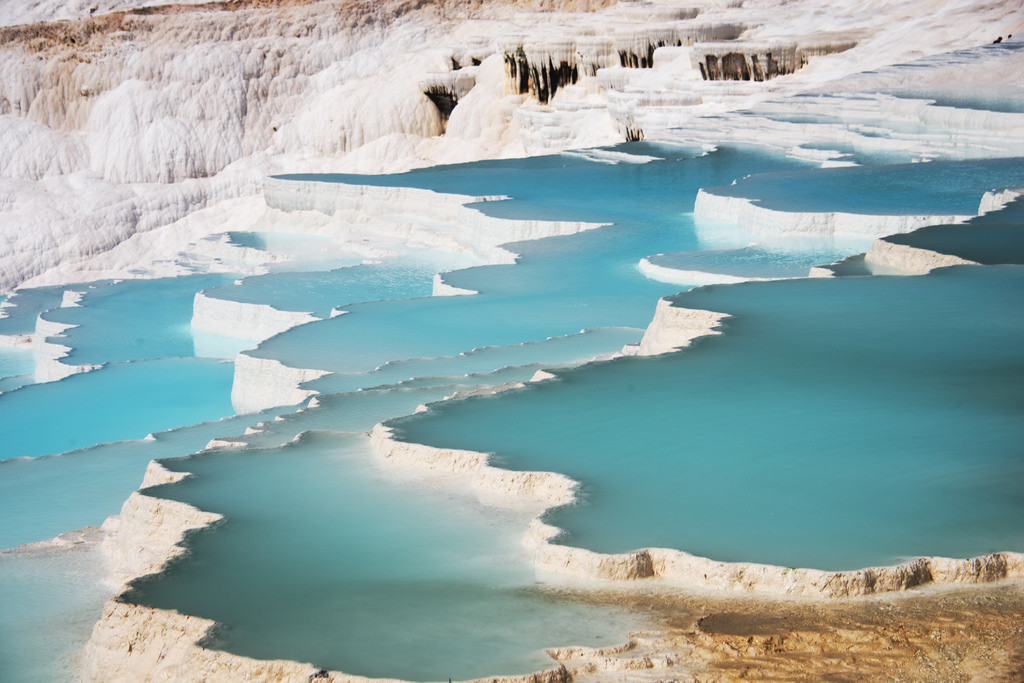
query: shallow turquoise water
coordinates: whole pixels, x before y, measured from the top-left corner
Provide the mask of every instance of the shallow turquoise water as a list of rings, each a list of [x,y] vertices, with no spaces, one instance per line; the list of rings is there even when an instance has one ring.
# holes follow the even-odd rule
[[[880,166],[845,167],[758,175],[741,180],[731,186],[708,188],[712,194],[750,198],[765,208],[786,211],[817,212],[833,211],[860,214],[906,214],[971,215],[976,214],[981,196],[988,190],[1024,185],[1024,157],[965,161],[938,161]]]
[[[26,375],[30,375],[34,373],[35,365],[35,358],[31,349],[25,348],[6,348],[0,347],[0,378],[11,378]],[[4,390],[0,387],[0,391]]]
[[[398,298],[431,296],[434,274],[459,267],[478,264],[477,260],[464,255],[421,253],[397,261],[392,258],[376,264],[363,264],[325,271],[296,271],[270,274],[245,278],[240,285],[213,288],[205,293],[211,297],[241,302],[268,304],[280,310],[303,311],[326,319],[334,308],[352,303]]]
[[[619,349],[639,339],[659,298],[682,288],[646,280],[637,270],[638,259],[657,253],[740,248],[716,264],[749,273],[743,234],[695,231],[691,213],[696,189],[751,174],[780,171],[813,183],[802,164],[747,150],[724,149],[704,157],[649,145],[624,146],[662,160],[620,167],[563,156],[428,169],[398,176],[334,177],[333,181],[392,183],[472,194],[512,194],[517,200],[479,205],[494,216],[614,222],[614,227],[513,246],[520,263],[448,273],[447,283],[482,292],[481,296],[380,300],[425,294],[429,267],[389,265],[363,281],[334,280],[343,291],[321,291],[336,274],[285,273],[250,280],[230,295],[296,310],[299,298],[322,311],[344,302],[347,315],[297,328],[267,342],[255,353],[340,372],[309,384],[326,393],[319,407],[266,425],[263,432],[238,439],[272,450],[222,453],[172,464],[200,476],[160,492],[230,516],[227,524],[196,536],[193,558],[136,594],[145,601],[225,621],[215,646],[258,656],[288,656],[351,672],[438,679],[534,670],[549,663],[537,648],[575,642],[616,643],[635,622],[575,602],[576,596],[536,582],[519,540],[523,522],[450,491],[390,480],[376,472],[362,436],[320,434],[283,446],[304,429],[364,432],[374,424],[456,391],[527,378],[537,369]],[[890,563],[943,535],[949,555],[1021,546],[1019,534],[999,520],[1019,519],[1020,465],[1003,446],[1019,442],[1020,395],[1013,386],[1021,365],[1009,341],[1019,340],[1019,277],[1002,270],[1004,280],[956,274],[919,281],[879,280],[850,289],[838,282],[789,285],[795,289],[713,288],[691,292],[692,301],[737,313],[729,334],[672,358],[622,360],[562,375],[562,380],[505,396],[456,402],[407,426],[438,424],[437,435],[495,444],[508,466],[561,470],[583,481],[584,504],[555,512],[551,520],[572,531],[568,542],[602,550],[664,544],[724,559],[745,553],[781,563],[859,566],[875,555]],[[33,457],[228,415],[231,365],[187,358],[112,364],[98,372],[0,395],[4,446]],[[195,451],[212,436],[236,435],[264,415],[180,430],[154,442],[109,444],[59,457],[0,462],[0,499],[33,520],[23,540],[102,520],[112,495],[140,479],[145,460]],[[87,293],[82,307],[46,314],[77,317],[77,362],[193,354],[187,322],[198,277],[140,285],[101,283]],[[12,331],[60,301],[58,289],[27,294],[23,315],[5,323]],[[803,498],[793,471],[818,474],[817,498]],[[968,440],[979,456],[969,463],[957,457]],[[859,190],[885,179],[884,172],[849,185]],[[748,452],[767,443],[778,447],[752,461]],[[312,243],[294,245],[296,255],[318,251]],[[77,487],[87,493],[74,503],[64,495]],[[237,242],[264,249],[265,236]],[[168,306],[141,311],[166,294]],[[933,511],[935,498],[949,502],[948,510]],[[481,411],[463,426],[461,411]],[[118,336],[105,351],[104,333]]]
[[[274,254],[276,258],[267,264],[272,271],[277,272],[296,270],[309,271],[314,270],[328,270],[348,266],[357,265],[363,261],[365,257],[345,251],[327,235],[306,235],[299,233],[261,232],[228,232],[227,236],[231,244]]]
[[[265,412],[198,424],[155,434],[152,439],[111,442],[58,455],[30,458],[26,457],[0,460],[0,549],[49,539],[65,531],[100,524],[109,516],[118,513],[124,500],[138,488],[150,460],[185,456],[202,449],[211,439],[232,434],[241,434],[249,425],[275,417],[279,410]]]
[[[749,246],[735,249],[681,252],[651,256],[647,260],[653,265],[678,270],[727,275],[736,277],[767,278],[806,277],[811,267],[827,264],[848,255],[850,251],[822,248],[811,251],[797,251],[766,248],[762,246]]]
[[[303,384],[307,388],[326,393],[347,391],[414,380],[435,384],[457,382],[458,378],[470,375],[492,375],[503,370],[511,371],[516,377],[504,374],[496,382],[528,380],[537,371],[545,367],[577,364],[603,354],[620,350],[626,345],[638,343],[643,335],[643,328],[599,328],[570,335],[508,346],[485,347],[451,356],[444,356],[419,359],[390,361],[367,373],[350,374],[334,373]],[[523,368],[524,376],[516,374],[516,368]]]
[[[77,326],[66,331],[56,342],[72,348],[66,361],[72,364],[86,364],[172,357],[187,357],[195,355],[191,324],[194,295],[200,290],[229,282],[233,279],[223,275],[195,275],[175,278],[92,283],[74,288],[85,293],[78,306],[53,309],[43,314],[46,320]]]
[[[230,396],[234,365],[219,361],[185,358],[156,360],[109,364],[101,369],[68,377],[58,382],[30,385],[0,395],[0,432],[4,435],[0,458],[32,457],[68,451],[110,441],[144,438],[149,433],[232,415]]]
[[[100,578],[107,570],[105,560],[98,548],[58,551],[39,551],[31,553],[0,553],[0,644],[0,680],[10,683],[45,681],[79,681],[78,660],[96,618],[109,594],[109,589],[103,586]]]
[[[225,512],[231,521],[214,531],[192,537],[193,558],[179,563],[161,580],[141,583],[126,599],[214,619],[227,625],[210,645],[241,654],[263,658],[285,657],[355,674],[437,680],[534,671],[554,664],[541,649],[559,644],[611,644],[619,641],[627,628],[640,625],[635,618],[578,603],[554,588],[535,584],[514,514],[480,506],[470,495],[421,481],[394,480],[379,472],[365,437],[339,434],[307,434],[299,444],[278,450],[219,454],[177,463],[198,477],[156,490],[160,495]]]
[[[958,256],[987,265],[1004,264],[1024,264],[1024,199],[1017,199],[1001,210],[977,217],[967,222],[965,227],[950,225],[939,225],[922,228],[911,233],[888,236],[886,241]]]
[[[692,350],[652,359],[626,359],[560,375],[562,379],[500,396],[440,404],[429,414],[396,420],[401,438],[433,445],[498,453],[497,463],[515,469],[555,470],[583,482],[583,503],[552,513],[551,522],[568,530],[567,543],[610,553],[645,547],[671,547],[720,560],[841,569],[893,563],[915,555],[969,556],[999,550],[1023,550],[1024,466],[1017,446],[1024,438],[1024,368],[1018,346],[1024,337],[1024,269],[1000,267],[953,269],[925,277],[792,281],[702,288],[676,297],[680,305],[732,313],[724,335],[705,339]]]
[[[446,297],[346,306],[347,315],[295,328],[261,344],[253,355],[276,358],[288,364],[344,372],[365,372],[389,361],[451,355],[488,346],[503,346],[570,334],[596,327],[646,327],[657,298],[678,291],[679,286],[650,281],[637,271],[637,261],[651,253],[700,248],[691,217],[696,190],[705,183],[726,182],[748,173],[802,167],[798,162],[772,157],[764,153],[726,149],[704,157],[650,146],[629,147],[639,153],[660,152],[662,160],[644,164],[605,165],[567,155],[434,168],[393,176],[287,176],[325,181],[393,184],[476,195],[508,194],[516,200],[479,204],[480,211],[508,218],[534,218],[615,223],[614,227],[591,230],[578,235],[550,238],[509,246],[520,256],[516,265],[472,268],[451,273],[444,278],[451,285],[480,292],[478,296]]]
[[[38,287],[18,290],[9,296],[5,302],[4,317],[0,317],[0,334],[10,335],[19,334],[31,334],[35,329],[35,325],[38,314],[46,310],[59,306],[63,297],[64,287]]]

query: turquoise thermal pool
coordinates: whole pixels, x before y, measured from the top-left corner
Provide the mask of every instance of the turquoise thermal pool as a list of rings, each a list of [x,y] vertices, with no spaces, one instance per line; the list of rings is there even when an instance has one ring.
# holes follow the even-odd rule
[[[559,541],[611,554],[646,547],[671,547],[713,559],[828,569],[847,569],[894,564],[914,556],[968,557],[995,551],[1024,549],[1022,528],[1024,469],[1018,446],[1024,438],[1021,341],[1024,336],[1024,269],[963,267],[914,278],[887,277],[752,283],[702,288],[674,297],[674,305],[729,313],[721,335],[701,339],[691,351],[654,358],[628,358],[561,373],[557,380],[496,396],[435,404],[431,412],[394,421],[400,439],[437,446],[495,453],[494,463],[507,469],[560,471],[582,483],[580,503],[553,511],[547,520],[568,532]]]
[[[208,645],[259,658],[288,658],[354,674],[422,680],[462,679],[496,674],[529,673],[552,665],[543,648],[554,644],[611,645],[642,623],[638,618],[585,604],[569,590],[535,582],[526,549],[520,543],[524,514],[483,507],[468,492],[431,480],[401,480],[379,472],[365,436],[308,432],[302,439],[278,450],[213,454],[173,464],[198,476],[154,493],[222,512],[230,519],[225,525],[189,538],[196,561],[181,562],[156,581],[140,581],[125,599],[216,620],[227,625]]]
[[[579,234],[511,244],[517,263],[482,267],[476,257],[419,252],[364,261],[332,250],[321,238],[235,232],[228,237],[236,247],[288,254],[294,260],[256,278],[214,275],[68,286],[82,295],[78,306],[61,306],[65,288],[27,290],[11,296],[0,334],[30,335],[37,319],[79,326],[51,341],[71,347],[68,361],[104,367],[48,384],[32,384],[24,349],[0,356],[0,421],[5,437],[0,465],[1,548],[102,522],[137,485],[150,458],[196,477],[146,492],[226,515],[226,523],[189,536],[189,557],[133,587],[130,600],[221,622],[208,646],[250,656],[292,658],[356,674],[435,679],[534,671],[551,665],[543,647],[619,643],[641,620],[586,601],[587,588],[538,581],[521,540],[531,513],[486,507],[450,481],[383,469],[364,436],[377,422],[391,420],[405,439],[492,452],[502,467],[562,472],[580,481],[580,502],[546,516],[568,532],[561,542],[607,552],[666,545],[717,559],[836,568],[889,564],[917,554],[969,555],[1024,546],[1012,520],[1020,519],[1020,396],[1021,274],[1015,267],[951,270],[920,278],[844,278],[709,287],[679,295],[677,303],[730,313],[725,335],[704,339],[686,353],[581,364],[639,342],[659,300],[697,283],[646,278],[639,265],[644,258],[670,269],[751,277],[789,277],[871,246],[860,238],[758,239],[729,225],[694,225],[693,208],[697,189],[712,187],[802,210],[839,210],[853,200],[841,194],[886,186],[895,170],[867,167],[854,180],[754,149],[724,148],[708,153],[634,143],[616,149],[648,162],[611,164],[572,154],[432,168],[393,176],[287,176],[294,180],[401,186],[511,199],[474,205],[492,217],[606,224]],[[199,356],[190,303],[200,290],[215,298],[325,316],[270,338],[246,354],[331,373],[305,385],[321,393],[314,404],[235,416],[231,403],[234,363]],[[876,206],[897,212],[974,213],[986,182],[1024,183],[1020,160],[939,166]],[[555,368],[559,378],[498,395],[443,402],[422,416],[401,417],[452,394],[529,380],[537,370]],[[431,297],[433,275],[442,270],[444,282],[478,295]],[[19,552],[0,561],[0,575],[27,580]],[[89,589],[69,609],[85,614],[96,595]],[[39,571],[38,591],[67,568]],[[214,438],[239,448],[202,450]],[[819,179],[829,191],[812,197]]]

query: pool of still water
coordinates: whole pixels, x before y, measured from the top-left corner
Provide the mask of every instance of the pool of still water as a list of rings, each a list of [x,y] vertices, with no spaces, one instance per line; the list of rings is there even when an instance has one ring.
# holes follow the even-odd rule
[[[196,534],[190,541],[194,558],[181,562],[157,581],[142,581],[125,599],[217,620],[227,626],[207,645],[258,658],[287,658],[359,675],[429,680],[534,672],[554,664],[542,649],[561,644],[609,645],[642,623],[639,618],[580,602],[571,591],[535,583],[527,551],[520,543],[525,515],[481,506],[466,489],[428,480],[402,480],[379,470],[365,435],[311,433],[279,450],[230,452],[169,463],[195,473],[197,477],[155,490],[156,494],[227,514],[229,521],[212,532]]]
[[[919,555],[966,557],[1002,550],[1023,551],[1024,464],[1017,446],[1024,437],[1024,367],[1018,347],[1024,336],[1024,268],[1007,267],[949,269],[925,277],[804,280],[702,288],[675,297],[677,305],[730,313],[723,335],[704,338],[692,350],[660,357],[624,359],[560,374],[559,380],[492,397],[437,404],[431,412],[394,421],[401,439],[443,447],[496,453],[496,463],[517,470],[551,470],[564,473],[583,483],[581,503],[554,511],[549,521],[567,530],[566,543],[604,552],[622,552],[644,547],[670,547],[722,561],[745,561],[833,570],[892,564]]]
[[[319,435],[282,448],[291,423],[251,439],[272,449],[188,460],[183,466],[201,476],[163,492],[230,516],[228,525],[197,537],[193,564],[183,563],[165,578],[139,587],[147,601],[222,620],[227,625],[215,646],[258,656],[288,656],[354,672],[439,679],[535,669],[548,662],[536,648],[578,641],[599,644],[618,639],[634,622],[577,604],[571,593],[533,584],[528,563],[517,543],[522,523],[453,494],[396,483],[368,469],[361,437]],[[481,291],[481,296],[407,299],[346,305],[347,315],[297,328],[264,343],[256,354],[347,373],[318,380],[320,390],[350,392],[323,400],[323,408],[295,419],[295,428],[365,430],[369,421],[393,417],[451,389],[523,379],[544,363],[569,363],[637,341],[659,298],[682,288],[643,278],[636,263],[649,254],[746,247],[742,235],[696,233],[691,215],[696,190],[754,173],[798,171],[806,165],[749,150],[723,149],[703,157],[648,145],[625,147],[658,160],[618,166],[567,155],[457,166],[376,178],[336,177],[331,181],[400,184],[469,194],[517,196],[515,201],[485,203],[481,210],[506,217],[614,222],[614,227],[514,246],[519,264],[456,271],[445,276],[450,285]],[[0,395],[0,415],[13,435],[11,454],[34,457],[229,415],[230,365],[188,357],[187,319],[198,278],[139,285],[103,283],[87,291],[81,306],[52,312],[55,318],[82,325],[67,337],[77,362],[117,361],[100,371]],[[599,548],[650,543],[602,526],[601,466],[623,471],[623,492],[645,451],[629,420],[644,420],[650,403],[633,404],[628,397],[660,384],[679,394],[673,361],[632,360],[568,374],[555,386],[588,385],[591,402],[549,404],[546,419],[571,426],[573,411],[586,417],[558,437],[571,441],[589,434],[583,423],[601,419],[637,440],[624,461],[595,458],[586,464],[540,458],[538,468],[564,471],[584,481],[585,505],[557,512],[551,519],[573,531],[569,541]],[[677,413],[651,412],[651,424],[678,438],[680,415],[706,415],[737,435],[762,431],[758,440],[785,433],[813,452],[827,451],[813,464],[827,474],[859,472],[853,479],[878,480],[879,461],[859,469],[810,429],[768,429],[772,420],[746,418],[747,405],[759,406],[769,375],[789,375],[781,362],[743,365],[749,374],[704,395],[687,391],[693,402]],[[126,441],[55,458],[9,461],[5,468],[53,490],[98,482],[136,451]],[[23,298],[25,315],[0,321],[0,334],[31,331],[36,313],[58,306],[63,291],[39,290]],[[173,433],[157,456],[180,455],[213,435],[205,427]],[[493,424],[498,435],[517,429],[524,438],[536,425],[500,419],[500,411],[469,428],[468,437]],[[756,483],[739,478],[703,488],[712,499],[732,500]],[[167,296],[166,317],[133,328],[138,305]],[[49,526],[94,524],[97,506],[47,518]],[[829,365],[810,365],[819,372],[816,396],[840,396]],[[618,387],[602,384],[611,368],[651,368]],[[979,508],[978,519],[993,520],[1006,509],[1008,495],[995,495]],[[1013,483],[1014,463],[989,460],[992,480]],[[830,289],[812,306],[801,293],[789,304],[797,311],[827,309]],[[321,572],[331,562],[345,569],[359,593]],[[725,552],[688,535],[680,546],[713,556]],[[734,361],[709,354],[706,374],[725,373]],[[785,480],[763,496],[796,501]],[[244,417],[213,430],[221,436],[243,432]],[[774,312],[788,305],[771,293],[757,303]],[[289,615],[282,631],[264,617],[279,608]],[[518,451],[501,456],[513,468],[527,464]],[[807,400],[808,425],[819,421],[818,403]],[[672,488],[661,496],[643,495],[651,504],[681,496]],[[692,486],[715,473],[697,468],[688,476]],[[450,633],[436,634],[435,615],[444,614]],[[393,652],[405,650],[410,657],[382,669]],[[782,564],[804,563],[795,545]],[[387,299],[371,289],[349,299]],[[258,301],[276,288],[242,294]],[[872,425],[878,414],[865,411],[860,425]],[[105,353],[103,333],[118,335]],[[823,245],[822,257],[831,261],[833,245]],[[234,588],[240,571],[252,581]],[[895,552],[918,553],[912,544]],[[214,564],[235,571],[216,574]]]

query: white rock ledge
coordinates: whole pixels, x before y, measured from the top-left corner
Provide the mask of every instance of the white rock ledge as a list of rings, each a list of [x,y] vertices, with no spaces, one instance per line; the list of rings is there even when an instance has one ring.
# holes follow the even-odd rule
[[[32,347],[36,361],[34,376],[36,382],[44,382],[57,381],[78,373],[92,371],[102,366],[89,364],[83,365],[73,365],[61,361],[72,351],[70,347],[53,342],[49,339],[63,337],[64,332],[77,326],[49,321],[39,315],[36,320],[36,325],[32,340]]]
[[[302,384],[330,373],[324,370],[295,368],[286,365],[278,360],[256,357],[242,351],[236,356],[231,398],[233,407],[238,414],[256,412],[272,407],[298,404],[317,392],[301,388]]]
[[[490,263],[511,263],[515,256],[499,245],[553,236],[574,234],[606,224],[567,221],[513,220],[487,216],[466,204],[498,200],[503,197],[457,195],[413,188],[359,185],[336,182],[288,179],[271,177],[265,180],[264,195],[269,210],[288,213],[314,212],[332,217],[333,230],[367,237],[398,238],[409,244],[419,244],[436,248],[471,251]]]
[[[1011,202],[1024,195],[1024,187],[1008,188],[1001,190],[996,190],[985,192],[980,201],[978,212],[980,215],[1003,209]]]
[[[923,275],[937,268],[959,265],[980,265],[976,262],[953,255],[945,254],[930,250],[891,242],[884,239],[878,239],[873,242],[871,247],[865,256],[865,263],[871,266],[879,266],[900,271],[908,275]]]
[[[534,551],[534,565],[540,570],[586,579],[618,582],[654,578],[681,588],[711,589],[723,591],[823,598],[842,598],[911,589],[931,583],[971,584],[1010,578],[1024,578],[1024,553],[995,553],[971,559],[920,558],[896,566],[869,568],[853,571],[830,571],[790,568],[752,563],[720,562],[671,549],[644,549],[622,554],[604,554],[554,543],[561,530],[543,522],[537,517],[531,523],[523,542]],[[568,504],[574,500],[576,482],[558,473],[505,471],[487,464],[487,455],[470,451],[438,448],[394,440],[391,428],[377,424],[371,436],[371,442],[383,460],[405,466],[447,472],[467,477],[482,503],[512,506],[516,497],[523,497],[525,505],[539,505],[546,509]]]
[[[702,286],[712,284],[732,284],[750,281],[763,281],[783,278],[767,278],[738,276],[708,271],[688,270],[658,265],[653,263],[647,258],[642,258],[638,264],[638,270],[646,277],[650,279],[671,284]]]
[[[975,216],[965,215],[876,215],[839,212],[790,212],[765,208],[746,198],[717,195],[701,189],[696,198],[694,212],[695,220],[732,224],[759,236],[773,236],[790,234],[839,235],[852,235],[879,238],[887,235],[909,232],[928,225],[961,223]]]
[[[207,295],[205,291],[195,294],[191,327],[199,332],[233,338],[259,342],[299,325],[319,319],[311,313],[281,310],[266,304],[239,302]]]
[[[674,306],[670,299],[664,298],[658,302],[652,321],[648,326],[639,344],[635,346],[628,346],[622,350],[625,355],[649,356],[672,352],[687,347],[697,338],[720,333],[719,328],[722,321],[729,317],[727,314],[699,309],[692,309]]]
[[[535,510],[537,514],[549,508],[567,504],[574,500],[576,483],[568,477],[559,473],[511,471],[488,465],[488,455],[471,451],[438,448],[395,440],[391,429],[383,424],[377,424],[370,435],[371,443],[379,456],[387,463],[405,468],[412,468],[457,474],[467,478],[481,502],[490,505]]]

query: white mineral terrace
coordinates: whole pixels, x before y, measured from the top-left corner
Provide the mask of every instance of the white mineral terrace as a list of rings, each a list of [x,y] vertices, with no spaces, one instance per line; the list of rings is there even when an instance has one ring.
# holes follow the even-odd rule
[[[738,276],[714,272],[682,269],[654,264],[647,257],[638,262],[638,268],[645,276],[662,282],[671,283],[687,286],[700,286],[712,284],[731,284],[749,281],[765,280],[774,278],[762,278]]]
[[[1024,64],[1024,50],[1014,49],[1024,32],[1024,16],[1014,3],[938,0],[914,2],[722,1],[507,0],[503,2],[231,3],[142,14],[116,12],[159,4],[148,0],[1,0],[0,13],[0,294],[25,286],[202,272],[264,273],[269,255],[228,245],[222,234],[238,230],[290,230],[330,236],[370,257],[388,253],[395,243],[470,250],[489,263],[511,262],[501,243],[588,229],[591,224],[493,220],[463,204],[473,198],[397,189],[266,179],[274,174],[308,172],[397,172],[428,165],[510,157],[613,144],[629,137],[707,147],[733,142],[762,144],[828,165],[845,164],[844,152],[896,153],[919,160],[1024,155],[1024,114],[940,106],[927,97],[897,97],[885,90],[957,86],[964,90],[1017,83]],[[829,572],[712,561],[665,548],[608,556],[555,544],[557,530],[537,520],[523,531],[539,571],[601,580],[642,590],[654,585],[827,599],[905,589],[932,583],[969,583],[1024,576],[1024,555],[1003,552],[972,559],[920,558],[895,567]],[[83,657],[83,680],[291,680],[307,683],[313,665],[249,659],[197,646],[213,622],[113,600],[106,605]],[[380,456],[397,467],[455,473],[487,504],[525,506],[534,514],[573,500],[576,484],[560,473],[511,472],[487,465],[487,455],[397,442],[380,426],[372,434]],[[220,516],[135,492],[103,530],[116,585],[158,571],[181,552],[186,531],[218,523]],[[788,214],[702,191],[695,210],[700,219],[735,222],[757,234],[850,232],[875,238],[965,216],[862,217],[849,214]],[[325,373],[240,354],[231,398],[238,412],[302,402],[312,394],[299,385]],[[309,316],[198,295],[195,306],[195,329],[262,338],[307,320]],[[717,329],[722,313],[676,308],[663,299],[641,342],[623,353],[658,354],[676,350]],[[38,380],[56,379],[80,369],[62,362],[64,326],[39,318],[34,334],[0,339],[0,345],[35,345]],[[552,681],[610,671],[606,650],[553,651],[563,668],[508,680]],[[934,252],[876,246],[867,257],[916,273],[945,263]],[[751,71],[751,81],[706,80],[709,54],[734,72]],[[457,101],[446,120],[424,90],[450,91]],[[510,55],[539,74],[523,88],[509,66]],[[757,82],[770,52],[785,56],[779,75]],[[143,488],[178,477],[154,464],[147,471]],[[1004,191],[982,201],[982,213],[1016,196]],[[437,277],[434,294],[463,294]],[[1015,39],[993,49],[993,39],[1012,34]],[[335,672],[334,680],[366,680]]]
[[[501,197],[479,197],[445,194],[422,189],[269,178],[263,187],[268,208],[290,213],[314,211],[331,217],[339,234],[353,233],[365,238],[385,240],[399,238],[407,245],[470,251],[491,263],[512,263],[515,255],[499,246],[507,243],[575,233],[602,226],[596,223],[498,219],[465,204],[497,200]]]
[[[42,314],[37,317],[35,329],[31,340],[36,362],[34,375],[36,382],[46,382],[59,380],[76,373],[91,371],[100,366],[92,365],[76,365],[63,362],[72,348],[53,341],[51,339],[64,337],[64,332],[76,326],[46,320]],[[65,291],[61,307],[77,306],[81,296],[79,292]]]
[[[959,265],[977,265],[976,262],[953,255],[945,254],[914,246],[893,243],[881,238],[874,241],[864,257],[866,263],[871,266],[887,268],[895,272],[911,275],[923,275],[937,268]],[[979,203],[978,216],[1004,208],[1006,204],[1022,195],[1020,187],[986,192]],[[942,224],[941,220],[935,220],[932,224]]]
[[[486,264],[513,263],[516,255],[501,246],[507,243],[557,235],[572,234],[601,226],[593,223],[528,220],[506,220],[489,217],[467,204],[499,199],[437,193],[428,190],[274,178],[267,178],[264,191],[267,210],[255,225],[280,231],[329,236],[341,245],[364,249],[366,240],[381,245],[396,244],[403,250],[424,248],[473,253]],[[261,341],[295,326],[318,319],[310,312],[279,310],[265,304],[231,301],[202,291],[195,297],[192,326],[197,331],[253,341]],[[467,293],[447,286],[439,276],[435,281],[435,295]],[[244,401],[247,406],[263,404]]]
[[[619,581],[656,578],[678,587],[826,598],[842,598],[915,588],[925,584],[979,583],[1008,578],[1024,578],[1024,553],[1003,552],[968,559],[920,558],[895,566],[867,568],[854,571],[829,571],[790,568],[752,563],[719,562],[672,549],[643,549],[623,554],[604,554],[554,543],[561,530],[543,523],[538,516],[531,524],[524,541],[533,550],[537,569],[580,578]],[[446,449],[395,440],[389,427],[377,424],[370,439],[381,458],[407,466],[455,473],[465,478],[485,504],[508,504],[509,499],[524,498],[530,503],[553,508],[573,501],[577,484],[562,474],[542,472],[510,472],[489,465],[487,454],[453,449]],[[663,298],[638,348],[625,351],[639,355],[654,355],[684,348],[701,335],[716,334],[719,322],[727,316],[714,312],[676,307]]]
[[[261,341],[293,327],[319,319],[311,313],[280,310],[266,304],[233,301],[209,295],[205,292],[198,292],[194,299],[191,326],[195,331],[221,336],[254,341]]]
[[[838,212],[791,212],[766,208],[747,198],[718,195],[702,189],[698,193],[694,210],[695,219],[736,225],[758,236],[774,236],[782,234],[829,235],[848,235],[874,237],[910,232],[921,227],[942,223],[960,223],[974,217],[970,215],[879,215]]]

